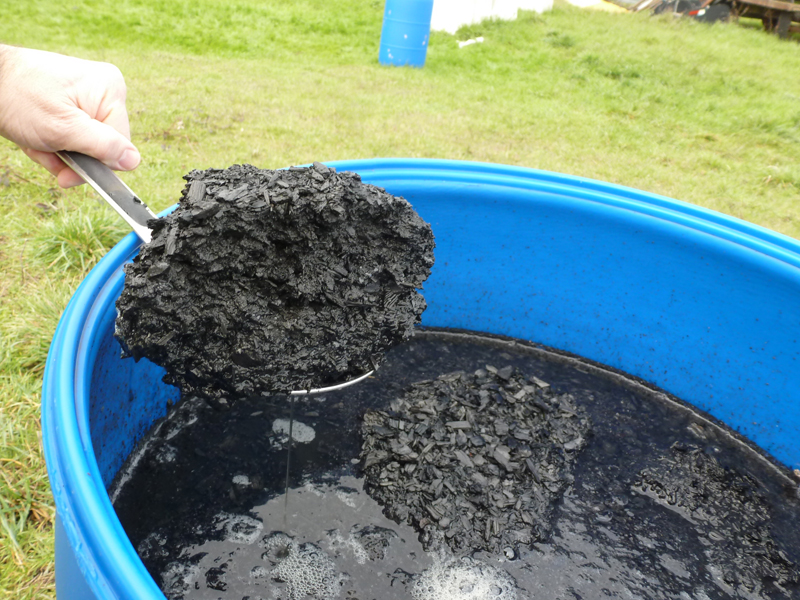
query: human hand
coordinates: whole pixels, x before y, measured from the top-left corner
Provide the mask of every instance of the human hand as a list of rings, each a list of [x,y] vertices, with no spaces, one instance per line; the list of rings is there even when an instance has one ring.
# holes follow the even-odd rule
[[[75,58],[54,53],[0,45],[0,134],[20,146],[27,155],[57,177],[59,185],[66,188],[82,184],[83,180],[63,163],[53,152],[60,150],[71,150],[91,155],[115,170],[132,170],[140,163],[140,154],[131,142],[126,103],[126,88],[122,74],[114,65]]]

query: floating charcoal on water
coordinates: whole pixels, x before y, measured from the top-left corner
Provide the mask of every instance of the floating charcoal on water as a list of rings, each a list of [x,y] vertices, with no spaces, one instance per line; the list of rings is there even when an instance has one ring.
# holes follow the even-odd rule
[[[642,470],[632,486],[632,490],[652,499],[657,503],[692,520],[699,532],[710,541],[706,552],[716,565],[722,580],[733,589],[743,589],[752,594],[759,591],[765,581],[771,581],[780,588],[797,588],[800,583],[800,567],[788,559],[775,542],[771,534],[772,510],[756,478],[723,467],[715,457],[696,445],[676,443],[670,448],[670,454],[662,458],[658,466]],[[708,498],[716,499],[712,504]]]
[[[165,382],[178,386],[184,395],[197,394],[217,405],[227,405],[233,398],[325,386],[351,379],[378,367],[386,350],[409,337],[427,304],[417,290],[431,273],[434,243],[432,231],[405,199],[363,182],[357,174],[336,171],[317,162],[311,167],[271,171],[245,165],[189,173],[178,209],[163,218],[151,221],[153,239],[125,269],[125,287],[118,301],[117,335],[127,355],[146,358],[166,368]]]
[[[459,552],[481,549],[514,558],[520,545],[527,546],[548,538],[555,506],[572,478],[572,467],[590,432],[590,421],[569,394],[556,395],[512,366],[499,369],[489,366],[471,373],[455,372],[415,384],[387,410],[370,410],[365,415],[362,429],[364,438],[362,453],[366,491],[383,506],[388,518],[415,526],[427,550],[443,538],[452,551]]]
[[[356,600],[496,600],[634,598],[645,600],[794,600],[800,597],[800,501],[797,476],[771,463],[734,434],[671,397],[628,376],[514,340],[458,332],[420,330],[411,340],[392,349],[382,367],[362,384],[323,395],[295,399],[293,407],[280,396],[252,398],[221,412],[199,398],[186,398],[155,423],[108,488],[115,511],[149,573],[170,600]],[[500,479],[507,516],[500,519],[501,531],[532,531],[517,512],[529,496],[540,502],[556,499],[552,486],[574,477],[555,505],[552,520],[536,512],[551,527],[545,541],[486,549],[485,522],[476,522],[477,512],[491,513],[496,494],[457,487],[449,472],[460,469],[478,479]],[[427,504],[442,517],[434,524],[428,511],[431,550],[425,552],[415,521],[393,522],[386,507],[367,494],[364,467],[386,470],[384,495],[422,513],[412,496],[440,486],[443,494],[459,493],[457,518],[431,494]],[[446,537],[454,521],[467,532],[478,546],[453,552]],[[510,490],[501,484],[516,463],[537,474],[527,489],[513,470]],[[514,414],[523,404],[540,413],[530,427]],[[480,385],[466,386],[472,375],[440,376],[457,371],[469,374],[481,369]],[[412,383],[436,392],[417,403]],[[364,415],[370,420],[372,448],[364,449]],[[292,460],[288,461],[288,420],[293,413]],[[518,368],[528,381],[520,380],[507,366]],[[505,366],[495,373],[485,365]],[[533,453],[523,460],[526,444]],[[388,465],[397,461],[397,475]]]

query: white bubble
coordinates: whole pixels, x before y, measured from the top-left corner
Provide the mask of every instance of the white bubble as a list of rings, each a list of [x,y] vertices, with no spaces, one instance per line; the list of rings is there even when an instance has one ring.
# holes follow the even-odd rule
[[[315,429],[296,420],[291,423],[288,419],[276,419],[273,423],[273,431],[278,434],[284,435],[288,437],[291,425],[292,436],[293,441],[300,443],[307,443],[313,441],[316,436]]]
[[[277,563],[270,574],[274,579],[286,583],[289,600],[304,600],[308,597],[319,600],[327,600],[339,596],[343,575],[339,573],[330,557],[316,545],[309,543],[299,544],[284,534],[277,534],[265,539],[266,553],[270,560]]]
[[[188,591],[194,584],[200,571],[199,567],[186,563],[173,562],[168,564],[161,574],[162,583],[161,588],[164,594],[169,598],[178,597],[182,598],[184,592]]]
[[[246,475],[236,475],[232,478],[232,482],[236,485],[243,486],[250,486],[251,483],[249,477]]]
[[[238,515],[227,513],[221,513],[215,516],[215,526],[224,528],[224,537],[225,541],[247,545],[254,543],[258,538],[263,528],[263,523],[257,519],[244,515]]]
[[[445,561],[438,561],[431,567],[423,572],[414,582],[411,591],[414,600],[517,600],[517,588],[514,579],[506,572],[472,558],[462,558]]]

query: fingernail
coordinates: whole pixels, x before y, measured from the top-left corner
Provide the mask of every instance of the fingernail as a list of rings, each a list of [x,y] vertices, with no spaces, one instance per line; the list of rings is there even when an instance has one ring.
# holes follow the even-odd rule
[[[140,155],[138,151],[133,149],[126,149],[119,161],[119,165],[122,170],[131,170],[135,168],[139,165],[141,159]]]

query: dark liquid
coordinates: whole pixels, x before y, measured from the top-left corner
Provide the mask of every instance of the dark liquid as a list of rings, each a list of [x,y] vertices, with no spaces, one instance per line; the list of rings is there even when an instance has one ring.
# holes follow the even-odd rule
[[[422,331],[409,342],[391,351],[384,366],[370,380],[336,393],[294,400],[288,498],[285,494],[291,406],[286,396],[239,401],[230,411],[218,412],[195,400],[184,401],[152,428],[111,485],[110,493],[121,522],[148,569],[169,598],[277,598],[416,599],[594,599],[607,597],[690,600],[729,598],[800,598],[797,565],[800,561],[800,500],[790,475],[711,420],[631,378],[519,342],[450,332]],[[556,393],[571,393],[592,419],[593,433],[574,466],[574,481],[556,509],[551,538],[509,558],[478,553],[466,558],[449,556],[446,550],[425,554],[412,527],[387,520],[378,504],[365,493],[357,464],[361,448],[360,420],[366,408],[385,408],[408,384],[457,370],[473,371],[489,364],[499,368],[512,365],[549,383]]]

